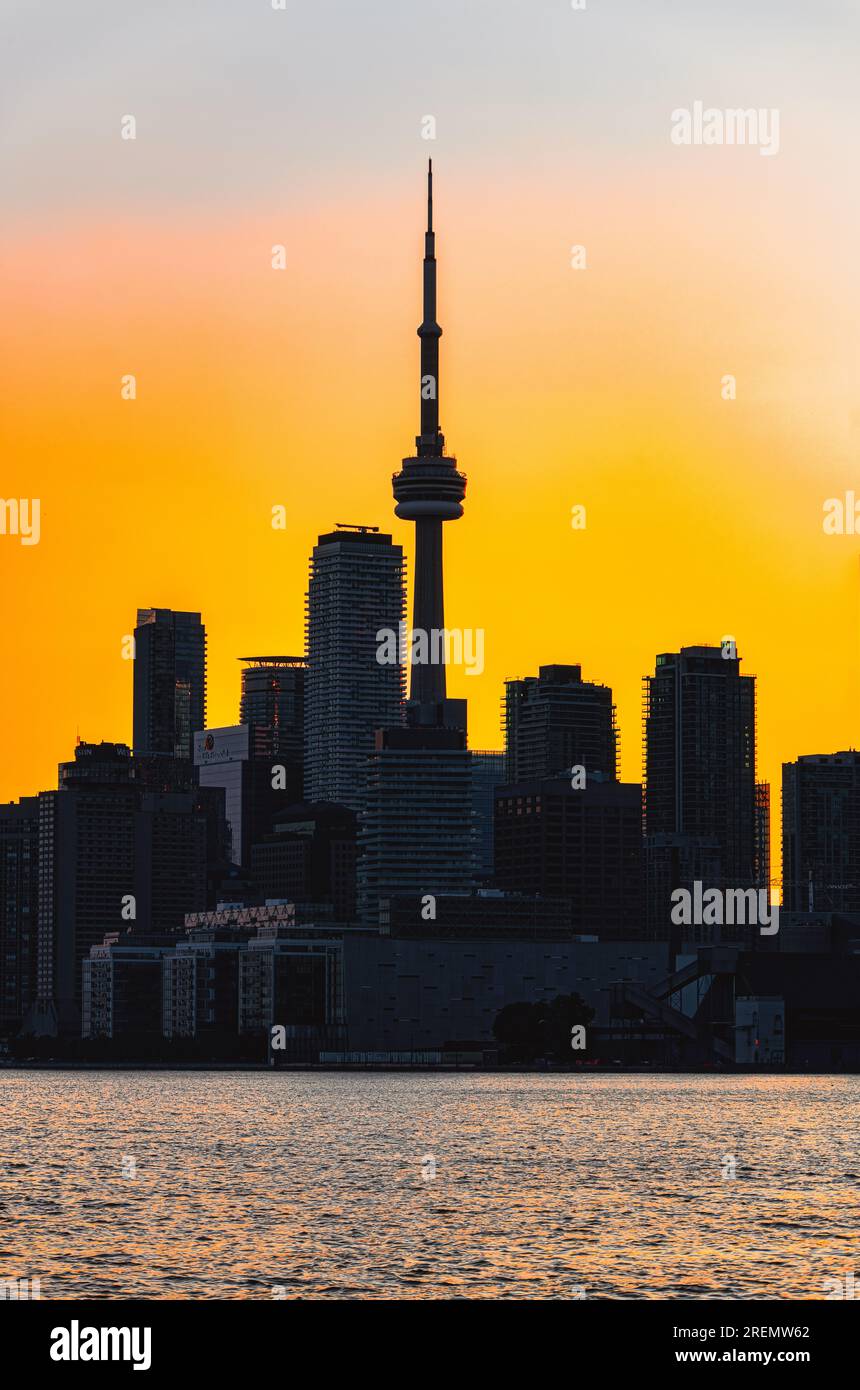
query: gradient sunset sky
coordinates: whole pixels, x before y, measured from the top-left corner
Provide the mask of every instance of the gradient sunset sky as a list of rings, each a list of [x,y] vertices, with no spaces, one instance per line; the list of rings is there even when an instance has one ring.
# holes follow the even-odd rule
[[[412,527],[394,519],[390,480],[418,430],[418,345],[425,161],[434,159],[442,344],[441,425],[469,481],[463,520],[446,528],[446,618],[449,626],[486,629],[484,675],[450,674],[449,694],[468,697],[472,747],[499,747],[502,682],[551,662],[581,662],[584,677],[611,685],[618,707],[623,777],[641,777],[641,682],[658,652],[735,635],[745,671],[758,674],[758,767],[778,800],[781,761],[856,745],[860,688],[860,537],[823,534],[823,501],[859,489],[857,93],[860,15],[851,0],[642,3],[592,0],[579,12],[566,0],[286,0],[230,0],[61,4],[7,6],[2,110],[4,214],[0,236],[3,497],[41,498],[41,543],[0,535],[0,594],[4,642],[0,800],[52,787],[77,738],[131,741],[132,666],[121,654],[139,605],[201,610],[209,635],[209,725],[237,721],[240,654],[302,651],[307,560],[318,533],[343,520],[390,529],[412,559]],[[780,152],[771,158],[750,147],[678,147],[669,140],[673,109],[704,106],[780,109]],[[586,246],[587,270],[571,269],[571,245]],[[121,399],[121,377],[137,376],[137,400]],[[586,531],[570,529],[574,504],[587,507]],[[271,269],[272,245],[286,246],[286,271]],[[724,375],[737,377],[737,400],[721,399]],[[126,114],[136,117],[137,140],[119,138]],[[275,505],[286,507],[286,530],[270,526]],[[437,139],[422,139],[424,116],[436,117]]]

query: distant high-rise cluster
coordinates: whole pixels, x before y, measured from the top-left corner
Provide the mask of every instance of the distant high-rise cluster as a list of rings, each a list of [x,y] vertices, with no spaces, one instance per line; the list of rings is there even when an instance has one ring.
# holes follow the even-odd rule
[[[756,677],[743,673],[734,640],[660,653],[644,684],[644,783],[619,781],[619,733],[612,689],[583,677],[580,664],[558,662],[506,682],[502,702],[504,749],[469,750],[466,701],[447,695],[443,525],[462,516],[467,481],[446,449],[439,418],[439,340],[432,172],[428,176],[420,353],[420,433],[392,480],[396,515],[416,525],[412,629],[407,628],[404,549],[376,526],[339,523],[319,537],[310,557],[304,654],[243,656],[235,724],[206,725],[206,633],[200,613],[141,607],[135,630],[133,744],[80,741],[52,789],[0,808],[0,1033],[145,1039],[257,1049],[281,1025],[292,1057],[312,1061],[330,1048],[430,1047],[455,1038],[480,1047],[505,1003],[548,1001],[577,989],[592,999],[611,1044],[640,1050],[703,1043],[720,1056],[756,1054],[747,1019],[786,1017],[808,1044],[828,1012],[798,951],[849,954],[860,931],[860,752],[803,755],[782,766],[782,935],[733,914],[738,903],[770,906],[770,787],[756,778]],[[826,1027],[850,1041],[849,1004],[834,1003]]]

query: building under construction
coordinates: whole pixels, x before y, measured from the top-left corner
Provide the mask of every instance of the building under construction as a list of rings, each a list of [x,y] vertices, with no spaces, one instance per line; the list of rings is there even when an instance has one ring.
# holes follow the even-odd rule
[[[783,764],[782,792],[783,904],[788,910],[860,912],[860,753],[850,750],[826,755],[803,755],[794,762]]]
[[[238,658],[242,662],[239,723],[255,726],[270,733],[271,754],[301,769],[303,762],[306,658],[302,656],[258,656]]]

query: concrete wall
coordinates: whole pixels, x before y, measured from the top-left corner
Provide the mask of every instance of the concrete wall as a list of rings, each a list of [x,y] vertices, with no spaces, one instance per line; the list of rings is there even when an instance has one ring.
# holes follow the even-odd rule
[[[576,992],[596,1011],[594,1024],[608,1024],[611,983],[630,979],[647,987],[666,977],[666,943],[624,942],[520,942],[364,937],[344,940],[344,976],[349,1048],[363,1050],[437,1048],[447,1041],[492,1041],[492,1025],[499,1010],[507,1003],[538,1000]]]

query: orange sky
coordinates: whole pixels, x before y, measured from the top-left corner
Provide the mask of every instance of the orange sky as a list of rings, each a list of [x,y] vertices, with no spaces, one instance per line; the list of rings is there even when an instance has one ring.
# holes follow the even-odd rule
[[[566,183],[526,170],[492,171],[479,183],[436,162],[442,427],[469,480],[464,520],[446,527],[446,616],[449,626],[485,628],[485,674],[451,673],[448,693],[468,697],[472,747],[500,746],[499,703],[504,677],[533,673],[541,662],[582,662],[584,677],[612,685],[618,707],[623,777],[638,780],[641,767],[641,685],[656,652],[735,635],[745,670],[758,674],[759,772],[778,788],[781,760],[856,744],[860,671],[857,538],[824,536],[822,501],[859,485],[854,233],[827,172],[798,202],[797,166],[745,151],[689,151],[682,182],[671,167],[582,168]],[[120,652],[139,605],[201,610],[209,636],[209,724],[237,720],[240,653],[302,651],[306,563],[317,533],[342,520],[390,528],[412,559],[412,529],[394,519],[390,480],[416,433],[423,149],[416,151],[414,179],[374,177],[306,187],[287,214],[264,199],[236,213],[202,205],[119,216],[106,206],[67,213],[59,229],[47,216],[14,216],[2,232],[3,495],[41,498],[41,544],[0,536],[0,598],[4,637],[0,800],[56,785],[56,762],[72,755],[75,738],[131,740],[132,669]],[[569,245],[586,244],[588,270],[570,269]],[[135,372],[139,399],[121,400],[120,378]],[[287,270],[270,269],[271,245],[287,245]],[[571,506],[586,504],[587,530],[570,529]],[[738,400],[721,400],[723,374],[737,376]],[[287,530],[271,529],[271,508],[286,506]]]

